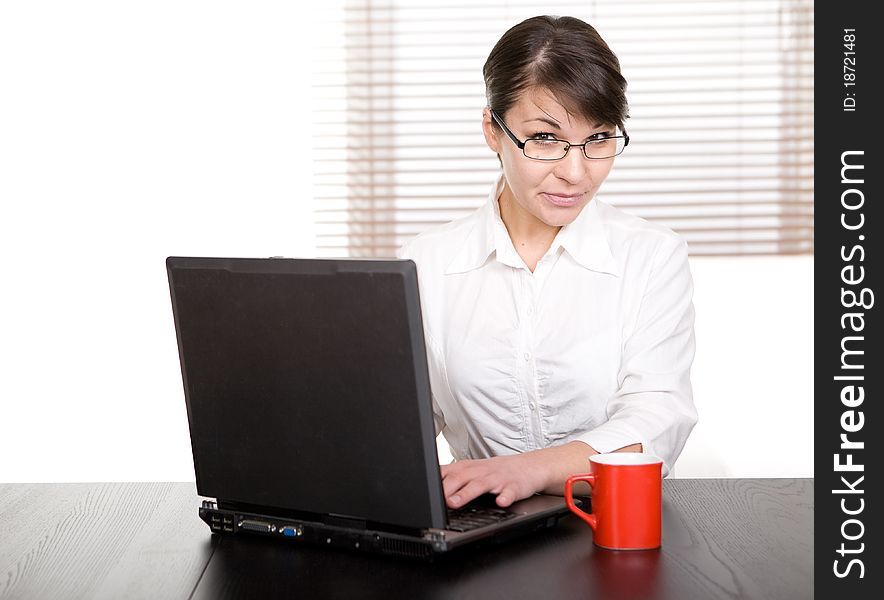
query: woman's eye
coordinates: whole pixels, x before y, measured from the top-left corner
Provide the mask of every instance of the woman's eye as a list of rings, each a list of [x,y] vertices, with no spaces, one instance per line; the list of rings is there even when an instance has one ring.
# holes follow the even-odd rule
[[[529,139],[542,140],[554,140],[555,136],[552,134],[544,132],[539,132],[532,135]]]
[[[606,139],[613,136],[615,134],[612,132],[599,132],[590,136],[589,141],[598,141]]]

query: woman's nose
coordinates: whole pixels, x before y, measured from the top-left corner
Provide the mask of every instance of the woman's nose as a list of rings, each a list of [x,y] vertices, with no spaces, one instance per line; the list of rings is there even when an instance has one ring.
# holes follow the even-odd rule
[[[575,184],[583,179],[587,173],[589,160],[584,156],[582,148],[571,146],[565,157],[558,161],[556,165],[555,174],[562,179]]]

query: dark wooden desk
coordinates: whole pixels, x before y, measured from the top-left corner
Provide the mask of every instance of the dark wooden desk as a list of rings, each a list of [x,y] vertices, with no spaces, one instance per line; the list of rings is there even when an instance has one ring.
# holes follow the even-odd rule
[[[610,552],[593,547],[590,529],[574,516],[568,517],[554,530],[485,549],[453,555],[433,564],[289,545],[272,540],[240,538],[218,541],[197,517],[198,500],[193,483],[0,484],[0,598],[223,598],[273,596],[296,598],[418,598],[422,599],[567,598],[701,599],[724,598],[803,599],[813,598],[813,479],[708,479],[664,481],[663,548],[653,552]]]

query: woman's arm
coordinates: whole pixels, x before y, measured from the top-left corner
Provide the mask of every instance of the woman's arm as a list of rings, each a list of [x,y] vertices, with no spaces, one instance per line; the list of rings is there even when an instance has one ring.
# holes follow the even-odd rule
[[[651,261],[651,268],[636,316],[627,333],[621,351],[617,390],[606,404],[607,420],[591,430],[574,437],[601,452],[608,452],[634,442],[642,443],[643,450],[664,460],[663,475],[667,475],[682,449],[697,419],[690,379],[690,372],[695,352],[693,286],[689,267],[687,246],[680,238],[670,237],[660,244]]]
[[[485,493],[496,494],[498,506],[504,507],[540,491],[551,494],[562,494],[565,480],[568,476],[588,472],[588,457],[599,452],[583,442],[574,441],[563,445],[514,455],[472,460],[464,460],[441,466],[445,498],[449,507],[457,508]],[[641,444],[632,444],[616,451],[641,452]]]

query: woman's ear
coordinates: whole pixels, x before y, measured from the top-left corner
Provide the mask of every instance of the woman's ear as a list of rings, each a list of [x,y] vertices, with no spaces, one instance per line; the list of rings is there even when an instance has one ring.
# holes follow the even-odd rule
[[[500,141],[497,135],[498,130],[495,130],[490,108],[486,107],[483,110],[483,114],[482,127],[486,142],[489,148],[496,153],[499,154],[500,150],[499,149]]]

